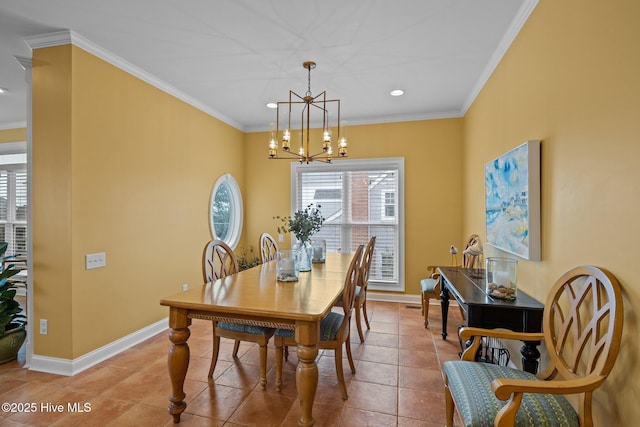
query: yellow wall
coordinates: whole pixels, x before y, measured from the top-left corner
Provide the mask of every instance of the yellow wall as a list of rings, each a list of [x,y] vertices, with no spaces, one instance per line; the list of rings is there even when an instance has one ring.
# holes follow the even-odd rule
[[[557,276],[577,264],[594,264],[608,268],[620,281],[624,288],[625,320],[622,349],[612,375],[595,394],[595,425],[627,425],[640,418],[640,383],[632,379],[640,378],[638,327],[637,313],[640,309],[640,286],[635,249],[640,231],[640,170],[637,163],[640,158],[640,105],[640,57],[638,53],[640,2],[561,1],[541,0],[523,29],[465,117],[463,151],[463,231],[470,232],[480,230],[484,235],[483,166],[488,161],[529,139],[541,139],[541,166],[542,260],[538,262],[519,261],[519,287],[543,302]]]
[[[14,128],[10,129],[6,129],[0,130],[0,143],[9,142],[19,142],[26,141],[26,128]]]
[[[426,266],[432,264],[450,264],[449,245],[454,244],[460,246],[462,240],[460,231],[461,217],[461,156],[462,118],[359,126],[353,126],[348,129],[350,145],[349,157],[355,159],[389,157],[405,157],[405,273],[406,293],[419,294],[419,280],[425,276]],[[247,135],[246,197],[249,201],[246,214],[246,240],[256,247],[260,233],[267,231],[276,237],[279,223],[271,218],[275,215],[288,215],[290,211],[290,173],[291,161],[281,160],[268,160],[267,155],[268,133],[252,133]]]
[[[56,48],[37,50],[33,53],[34,64],[42,64],[32,68],[32,209],[34,314],[33,323],[37,325],[40,319],[48,319],[50,327],[48,336],[35,334],[33,338],[35,354],[54,357],[73,358],[72,323],[71,238],[71,172],[71,98],[71,50],[70,45]]]
[[[166,317],[167,309],[158,305],[161,297],[180,291],[184,282],[196,287],[202,284],[202,250],[211,237],[208,222],[208,205],[211,191],[217,177],[230,172],[244,190],[242,133],[78,48],[67,45],[33,50],[33,211],[35,323],[42,318],[49,319],[49,334],[34,336],[34,354],[73,359]],[[85,253],[106,252],[107,268],[84,270]]]

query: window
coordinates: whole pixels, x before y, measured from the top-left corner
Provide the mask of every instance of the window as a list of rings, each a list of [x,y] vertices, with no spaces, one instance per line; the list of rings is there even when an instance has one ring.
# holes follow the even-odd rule
[[[327,240],[327,252],[352,252],[361,244],[366,244],[372,235],[376,235],[376,244],[371,269],[369,286],[373,289],[391,291],[404,291],[403,267],[403,192],[404,160],[400,158],[390,159],[341,160],[330,163],[292,164],[292,202],[293,210],[302,209],[312,203],[319,207],[325,220],[321,230],[313,238]]]
[[[26,254],[27,248],[27,216],[28,212],[27,187],[26,153],[0,154],[0,241],[8,241],[7,255]]]
[[[395,205],[395,192],[391,191],[382,191],[382,220],[391,220],[395,219],[396,206]]]
[[[243,208],[240,190],[238,185],[234,178],[228,173],[219,178],[214,186],[211,196],[210,210],[209,215],[211,232],[214,239],[220,240],[228,244],[231,248],[235,248],[239,242],[242,228]]]

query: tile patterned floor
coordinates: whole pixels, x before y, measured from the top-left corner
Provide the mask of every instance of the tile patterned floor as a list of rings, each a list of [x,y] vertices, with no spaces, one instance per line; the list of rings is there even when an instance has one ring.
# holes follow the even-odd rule
[[[343,401],[338,387],[332,351],[321,351],[317,361],[319,369],[319,382],[313,410],[317,426],[370,426],[427,427],[444,425],[444,393],[441,366],[444,361],[457,359],[460,347],[452,332],[461,321],[458,309],[450,310],[449,339],[444,342],[441,337],[441,321],[439,305],[431,305],[429,330],[424,328],[419,306],[410,304],[368,301],[371,330],[366,332],[365,343],[361,344],[353,321],[351,339],[357,374],[353,375],[344,361],[349,400]],[[0,412],[0,426],[153,426],[172,426],[172,419],[166,410],[171,389],[166,366],[166,356],[169,345],[168,333],[164,332],[73,377],[68,377],[36,372],[22,368],[24,361],[19,360],[0,365],[0,402],[34,403],[37,411],[17,413]],[[184,426],[296,426],[299,413],[295,383],[296,352],[293,348],[284,367],[282,392],[275,390],[275,349],[269,343],[267,388],[264,392],[259,385],[259,355],[257,346],[248,343],[242,344],[237,361],[231,357],[233,342],[224,340],[213,381],[207,381],[212,345],[210,321],[194,320],[189,341],[191,356],[185,387],[187,407],[179,423]],[[90,412],[68,412],[68,403],[90,404]]]

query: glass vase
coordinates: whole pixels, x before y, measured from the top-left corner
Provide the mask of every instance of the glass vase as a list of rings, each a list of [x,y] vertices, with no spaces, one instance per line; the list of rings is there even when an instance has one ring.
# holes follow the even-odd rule
[[[517,278],[517,260],[510,258],[491,257],[486,259],[486,294],[493,298],[508,300],[515,300],[517,296],[517,288],[516,284]]]
[[[312,263],[325,263],[326,245],[326,240],[322,239],[319,240],[315,239],[311,241],[312,249],[313,247],[312,255]]]
[[[294,250],[298,250],[298,263],[300,272],[304,272],[311,271],[312,265],[312,259],[313,249],[311,244],[308,240],[303,242],[297,242],[294,246]]]
[[[277,250],[277,281],[282,281],[286,282],[298,280],[298,274],[299,270],[298,265],[298,251],[294,250]]]

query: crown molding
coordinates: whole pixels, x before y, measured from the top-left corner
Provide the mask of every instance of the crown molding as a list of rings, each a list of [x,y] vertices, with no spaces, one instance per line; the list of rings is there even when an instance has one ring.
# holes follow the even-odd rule
[[[41,48],[63,45],[72,43],[70,30],[63,30],[55,32],[39,35],[25,37],[24,39],[27,44],[31,50]]]
[[[414,114],[405,115],[385,116],[375,117],[364,119],[355,119],[343,120],[343,125],[342,127],[347,128],[351,126],[360,125],[383,124],[416,121],[459,118],[463,117],[464,115],[463,111],[454,110],[436,113]],[[259,126],[250,126],[244,131],[248,133],[255,132],[266,132],[270,131],[269,126],[265,125],[261,125]]]
[[[46,34],[28,37],[24,39],[32,50],[35,49],[70,44],[74,45],[153,86],[176,98],[181,100],[215,118],[241,131],[246,131],[240,124],[220,112],[209,107],[158,78],[94,43],[72,30],[63,30]]]
[[[464,116],[474,101],[501,61],[503,57],[537,5],[539,0],[526,0],[518,11],[507,32],[499,44],[477,81],[462,108],[462,115]]]
[[[20,65],[23,69],[24,70],[31,70],[32,66],[32,58],[20,56],[15,55],[14,58]]]

